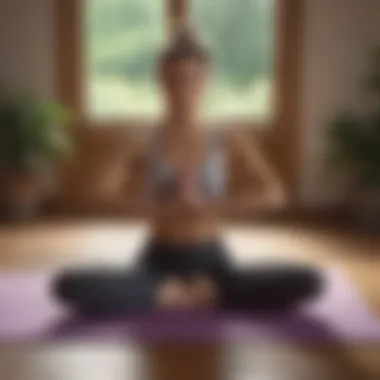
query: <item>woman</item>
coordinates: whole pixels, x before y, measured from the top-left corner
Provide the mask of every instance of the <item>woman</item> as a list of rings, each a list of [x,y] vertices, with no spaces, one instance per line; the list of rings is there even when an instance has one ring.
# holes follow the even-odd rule
[[[235,214],[263,212],[281,207],[285,201],[285,192],[273,168],[264,158],[257,145],[237,133],[208,133],[202,130],[199,120],[199,106],[210,68],[210,62],[207,53],[186,29],[175,38],[161,58],[159,71],[167,112],[165,120],[149,147],[149,161],[147,165],[147,195],[129,202],[140,212],[144,211],[150,220],[151,238],[144,253],[133,271],[91,271],[64,273],[58,277],[55,286],[56,295],[64,302],[84,313],[105,316],[130,312],[145,311],[159,307],[219,307],[232,310],[285,310],[319,291],[319,275],[310,269],[290,266],[259,267],[242,270],[234,269],[220,239],[219,223],[223,217]],[[235,156],[248,166],[258,185],[257,191],[230,199],[224,198],[228,176],[226,161],[227,154]],[[115,208],[119,209],[128,205],[114,203]]]

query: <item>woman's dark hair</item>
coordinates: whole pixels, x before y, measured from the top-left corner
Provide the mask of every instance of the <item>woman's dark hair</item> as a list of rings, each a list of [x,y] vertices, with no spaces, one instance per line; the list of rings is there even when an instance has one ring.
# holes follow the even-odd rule
[[[186,59],[192,59],[200,62],[201,63],[207,63],[210,61],[210,57],[209,53],[206,48],[202,45],[192,32],[188,28],[184,27],[176,32],[172,40],[169,45],[163,53],[162,58],[162,62],[175,62],[180,61]]]

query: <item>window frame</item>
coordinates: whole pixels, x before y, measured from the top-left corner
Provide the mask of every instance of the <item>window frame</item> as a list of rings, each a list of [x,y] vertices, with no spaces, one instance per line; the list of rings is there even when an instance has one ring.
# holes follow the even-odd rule
[[[291,192],[292,198],[295,202],[299,199],[298,188],[298,164],[300,156],[299,141],[299,97],[301,84],[300,65],[302,51],[303,7],[303,0],[277,0],[276,16],[275,84],[274,99],[275,115],[270,121],[264,123],[246,119],[236,118],[227,124],[252,132],[261,139],[265,150],[278,166],[280,173]],[[83,38],[84,8],[85,0],[55,0],[57,79],[57,98],[72,111],[74,126],[80,130],[98,127],[107,129],[129,131],[139,130],[153,124],[155,120],[139,118],[137,119],[125,118],[119,121],[101,121],[97,122],[86,118],[84,114],[84,73]],[[161,0],[166,2],[167,25],[168,31],[174,29],[176,24],[186,17],[188,0]]]

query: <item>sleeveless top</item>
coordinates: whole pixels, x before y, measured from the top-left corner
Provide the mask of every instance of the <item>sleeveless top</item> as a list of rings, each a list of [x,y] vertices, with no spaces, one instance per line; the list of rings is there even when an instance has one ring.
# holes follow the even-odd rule
[[[199,188],[204,197],[214,199],[220,197],[225,193],[226,187],[226,182],[227,178],[225,156],[219,139],[214,135],[208,134],[206,137],[206,144],[204,157],[199,167],[198,174]],[[170,198],[176,189],[176,176],[175,169],[171,163],[166,161],[163,155],[161,142],[160,138],[155,138],[151,147],[148,180],[149,178],[148,189],[149,194],[159,198]]]

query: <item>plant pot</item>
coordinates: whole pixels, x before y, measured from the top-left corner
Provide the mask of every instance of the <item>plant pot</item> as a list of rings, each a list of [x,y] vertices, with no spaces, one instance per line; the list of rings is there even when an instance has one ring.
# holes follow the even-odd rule
[[[380,187],[375,187],[371,188],[362,188],[357,191],[355,195],[354,206],[354,217],[359,226],[370,232],[380,233]]]
[[[7,175],[4,181],[3,194],[3,200],[6,217],[15,220],[23,220],[28,219],[38,214],[42,200],[45,194],[43,180],[40,174],[32,173],[15,173]]]

